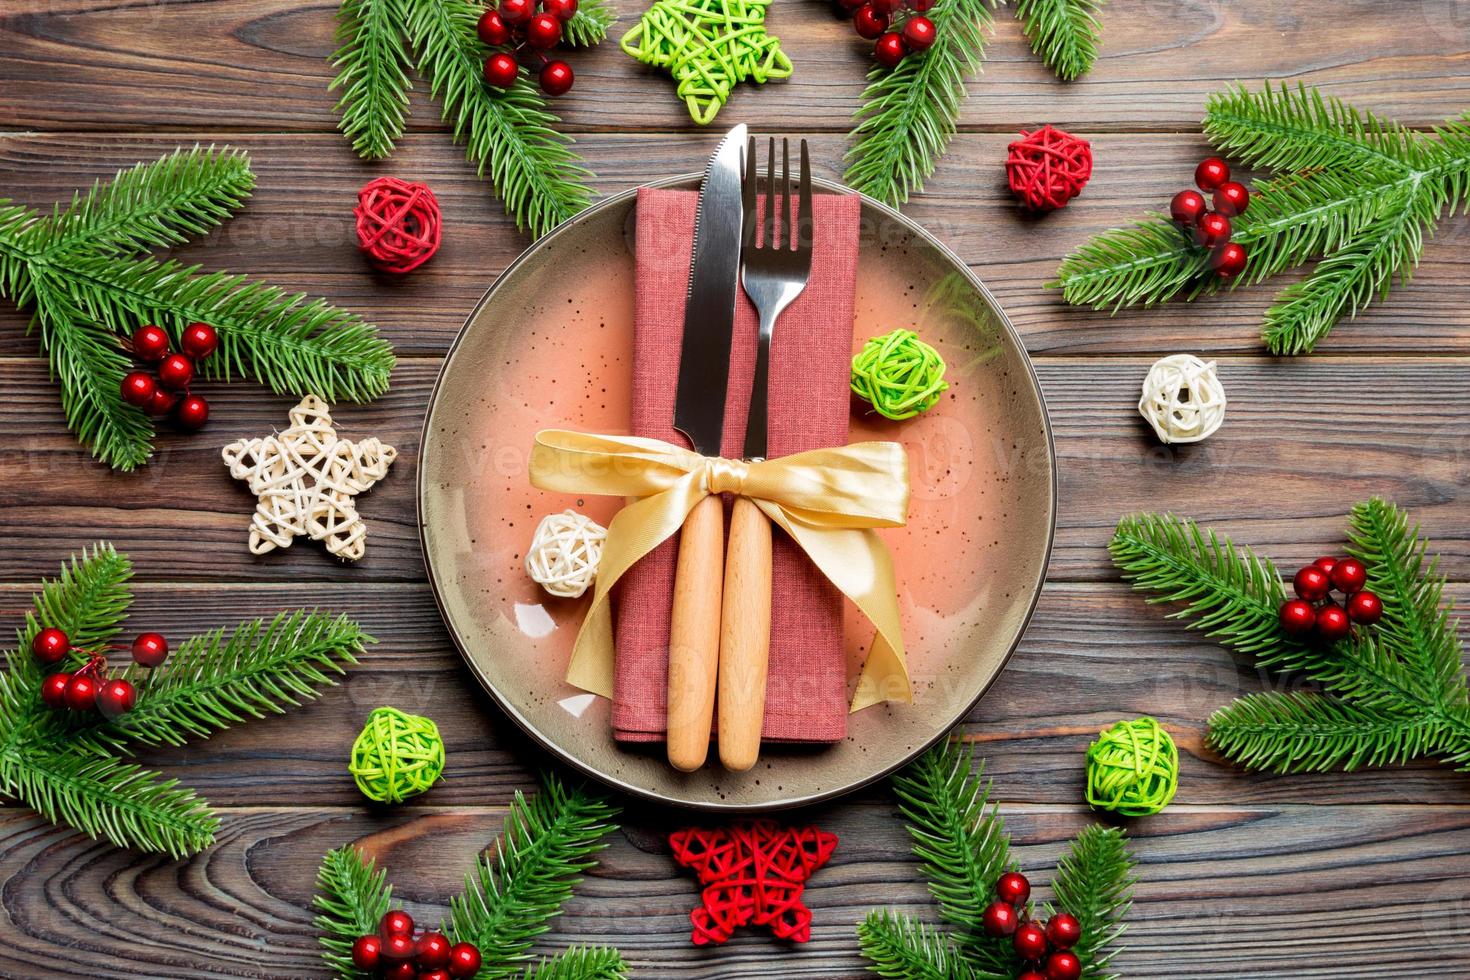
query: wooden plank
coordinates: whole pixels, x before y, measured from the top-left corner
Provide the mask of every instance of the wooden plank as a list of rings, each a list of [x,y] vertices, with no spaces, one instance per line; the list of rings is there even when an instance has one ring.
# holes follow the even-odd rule
[[[355,842],[384,862],[398,898],[421,921],[436,921],[460,886],[464,872],[501,829],[503,810],[348,811],[301,808],[230,810],[217,846],[183,865],[136,855],[57,831],[18,811],[0,817],[0,875],[6,879],[7,941],[0,948],[0,972],[12,976],[148,978],[323,978],[309,906],[315,869],[325,849]],[[1140,879],[1119,971],[1129,977],[1230,978],[1280,976],[1366,980],[1423,972],[1452,977],[1470,971],[1463,916],[1470,862],[1470,807],[1335,807],[1176,808],[1133,829]],[[717,949],[697,950],[688,941],[687,911],[697,900],[697,886],[668,859],[664,836],[682,820],[673,810],[633,813],[634,828],[618,832],[540,947],[549,952],[577,942],[621,947],[635,977],[707,980],[767,976],[777,963],[784,976],[831,979],[865,977],[853,927],[875,905],[933,919],[935,914],[913,863],[902,823],[887,802],[861,806],[843,805],[803,814],[843,839],[831,864],[815,876],[804,897],[816,916],[811,943],[790,948],[752,931]],[[1065,840],[1089,821],[1075,810],[1004,807],[1017,858],[1039,884],[1050,881]]]
[[[1134,409],[1139,385],[1152,358],[1041,358],[1036,362],[1055,428],[1060,480],[1058,535],[1050,573],[1056,581],[1113,577],[1104,546],[1121,515],[1140,510],[1170,510],[1197,518],[1291,567],[1342,546],[1345,513],[1352,503],[1378,493],[1414,511],[1445,556],[1444,570],[1455,579],[1470,579],[1470,525],[1464,488],[1470,468],[1470,419],[1462,412],[1467,364],[1464,359],[1343,358],[1320,355],[1311,359],[1221,358],[1220,369],[1231,402],[1226,424],[1207,444],[1161,448]],[[346,567],[310,543],[256,559],[243,546],[253,500],[219,463],[219,446],[283,425],[290,402],[244,385],[209,385],[202,389],[214,407],[209,429],[202,436],[162,432],[157,461],[136,475],[109,473],[79,450],[67,429],[41,361],[0,358],[0,387],[27,393],[0,421],[0,516],[0,581],[25,582],[53,567],[58,555],[104,537],[135,555],[143,579],[275,581],[286,575],[320,581],[422,579],[415,519],[414,481],[421,416],[438,367],[433,359],[408,359],[398,367],[391,392],[370,406],[342,406],[337,416],[347,432],[374,434],[402,452],[394,472],[359,504],[372,534],[366,559]],[[971,447],[982,461],[992,447]]]
[[[392,173],[424,180],[434,188],[447,218],[446,244],[431,263],[407,278],[393,279],[371,274],[354,246],[351,210],[358,186],[383,168],[361,164],[337,135],[229,135],[228,141],[251,152],[260,187],[242,213],[205,241],[174,251],[181,261],[254,274],[290,289],[322,295],[375,321],[403,354],[442,354],[485,288],[528,242],[506,219],[496,198],[448,140],[432,133],[410,137],[391,164]],[[1099,168],[1082,198],[1044,219],[1021,218],[1004,185],[1002,166],[1009,134],[968,134],[958,137],[928,189],[904,209],[977,269],[1035,353],[1159,353],[1176,349],[1231,353],[1259,353],[1261,318],[1285,279],[1227,295],[1110,315],[1065,306],[1056,290],[1046,288],[1063,256],[1094,234],[1163,206],[1171,190],[1184,185],[1207,147],[1199,135],[1111,135],[1091,133]],[[1470,353],[1470,310],[1465,283],[1470,276],[1465,244],[1470,218],[1455,216],[1445,218],[1413,281],[1353,321],[1344,321],[1320,348],[1325,353]],[[221,141],[221,134],[198,130],[171,135],[116,137],[80,134],[0,137],[0,187],[24,203],[44,208],[122,167],[189,144]],[[580,142],[604,194],[697,168],[717,133],[695,139],[595,133]],[[0,302],[0,355],[33,353],[35,339],[24,335],[25,318]],[[818,173],[840,175],[844,140],[828,135],[812,140]]]
[[[1103,55],[1089,79],[1061,86],[1029,51],[1018,24],[1002,10],[982,78],[975,81],[961,120],[966,127],[996,126],[1000,120],[1047,120],[1059,125],[1123,129],[1188,127],[1197,124],[1204,96],[1238,78],[1277,77],[1306,80],[1415,124],[1430,124],[1465,110],[1463,78],[1469,29],[1455,0],[1423,0],[1408,11],[1372,0],[1298,0],[1288,6],[1266,0],[1243,0],[1229,4],[1121,3],[1106,11]],[[286,0],[224,0],[123,4],[99,0],[11,0],[0,23],[0,127],[59,129],[172,129],[204,126],[323,131],[333,129],[335,95],[328,92],[335,3],[294,4]],[[778,4],[769,21],[798,68],[789,83],[739,87],[721,118],[759,125],[846,130],[871,64],[869,48],[822,4]],[[555,107],[574,129],[694,129],[666,78],[654,77],[608,42],[595,51],[572,54],[578,87]],[[438,112],[419,87],[413,106],[412,125],[437,127]],[[633,25],[643,5],[623,1],[614,38]]]
[[[1430,760],[1401,768],[1283,777],[1244,773],[1204,748],[1204,724],[1211,712],[1244,694],[1284,684],[1172,621],[1119,584],[1049,585],[1017,654],[964,726],[1008,802],[1069,806],[1080,799],[1084,752],[1089,741],[1118,718],[1149,714],[1163,720],[1183,751],[1180,803],[1220,805],[1273,805],[1305,800],[1320,804],[1462,804],[1466,777]],[[547,759],[485,695],[455,653],[425,585],[141,586],[130,623],[160,631],[177,642],[198,631],[289,608],[319,606],[352,615],[380,640],[338,688],[291,714],[246,723],[183,749],[146,751],[141,758],[193,786],[217,806],[356,806],[362,802],[344,769],[348,748],[371,710],[385,703],[435,718],[446,739],[449,762],[446,779],[415,804],[431,807],[504,806]],[[0,587],[0,631],[18,621],[28,601],[30,588]],[[857,800],[882,798],[881,789],[858,793]],[[1470,586],[1451,590],[1455,599],[1470,597]]]

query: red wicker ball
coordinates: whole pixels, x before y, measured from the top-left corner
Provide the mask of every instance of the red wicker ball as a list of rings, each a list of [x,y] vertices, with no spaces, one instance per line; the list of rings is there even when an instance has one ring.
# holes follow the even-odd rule
[[[395,274],[403,274],[412,271],[430,259],[439,249],[441,242],[441,215],[437,199],[427,185],[383,176],[370,182],[359,191],[357,205],[354,211],[359,248],[378,269]]]
[[[1033,132],[1022,131],[1020,139],[1010,143],[1006,167],[1010,190],[1025,207],[1036,211],[1048,211],[1063,207],[1084,188],[1092,173],[1092,156],[1089,142],[1048,125]]]

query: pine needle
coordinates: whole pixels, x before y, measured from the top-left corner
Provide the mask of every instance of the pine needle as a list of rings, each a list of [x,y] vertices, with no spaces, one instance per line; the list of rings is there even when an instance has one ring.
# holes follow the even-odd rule
[[[970,967],[961,954],[940,931],[909,918],[885,909],[872,911],[858,927],[860,947],[873,972],[887,980],[1009,980],[1009,974],[977,972]]]
[[[573,47],[580,48],[592,47],[600,43],[606,38],[617,19],[617,15],[607,0],[579,0],[577,12],[563,27],[563,42]]]
[[[360,156],[369,159],[387,159],[403,132],[411,83],[406,72],[411,60],[403,34],[404,0],[341,0],[336,37],[340,46],[332,57],[333,67],[340,70],[328,90],[343,90],[336,109],[340,116],[338,126]]]
[[[1099,18],[1102,0],[1016,0],[1015,15],[1022,23],[1033,49],[1062,80],[1071,81],[1088,72],[1095,61],[1100,44],[1101,24]]]
[[[319,913],[313,923],[320,934],[319,941],[323,948],[323,959],[339,978],[346,980],[370,980],[372,974],[356,969],[351,960],[351,947],[360,936],[376,932],[383,915],[390,909],[392,889],[387,882],[386,872],[379,870],[372,858],[365,858],[355,847],[347,846],[327,852],[319,868],[313,906]]]
[[[561,954],[545,959],[536,965],[528,967],[520,976],[525,980],[625,980],[628,976],[627,967],[617,950],[604,947],[574,947]]]
[[[1134,860],[1129,853],[1122,830],[1093,825],[1086,828],[1079,834],[1059,863],[1053,888],[1057,908],[1075,915],[1081,924],[1081,939],[1073,949],[1083,964],[1083,976],[1089,980],[1115,980],[1117,974],[1108,972],[1108,965],[1121,950],[1117,944],[1126,928],[1124,919],[1131,907]]]

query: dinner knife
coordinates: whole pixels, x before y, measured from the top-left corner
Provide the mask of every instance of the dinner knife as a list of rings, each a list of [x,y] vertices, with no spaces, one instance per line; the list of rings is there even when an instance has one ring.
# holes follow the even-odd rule
[[[675,404],[674,427],[689,439],[695,451],[706,456],[720,455],[737,291],[742,229],[741,177],[747,127],[737,125],[721,140],[703,175],[697,208]],[[667,698],[667,753],[670,764],[684,772],[702,767],[709,751],[717,674],[722,598],[724,520],[721,498],[710,494],[687,515],[680,539],[671,614]]]

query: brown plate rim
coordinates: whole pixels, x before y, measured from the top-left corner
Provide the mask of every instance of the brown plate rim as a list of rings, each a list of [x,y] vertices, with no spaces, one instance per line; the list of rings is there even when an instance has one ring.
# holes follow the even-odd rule
[[[416,524],[426,575],[441,619],[463,661],[499,708],[536,744],[579,773],[622,792],[641,799],[702,812],[740,814],[790,809],[829,801],[868,786],[909,764],[944,738],[971,713],[1004,672],[1029,627],[1042,595],[1055,542],[1059,488],[1054,438],[1045,396],[1025,342],[994,295],[963,259],[916,221],[878,200],[826,178],[813,177],[813,184],[832,193],[860,194],[865,207],[873,207],[899,222],[948,258],[986,299],[1021,353],[1030,385],[1040,407],[1047,450],[1048,483],[1050,488],[1046,543],[1038,576],[1031,584],[1031,598],[1021,624],[995,672],[970,702],[931,737],[917,745],[900,760],[843,785],[794,798],[758,803],[727,803],[678,799],[622,780],[584,763],[540,732],[481,671],[449,617],[427,548],[424,510],[426,469],[423,454],[429,444],[430,426],[446,372],[470,325],[506,280],[545,244],[601,211],[634,197],[641,187],[661,188],[699,182],[700,173],[687,173],[635,186],[602,199],[534,241],[494,279],[466,318],[446,352],[428,399],[420,435],[420,454],[415,482]]]

